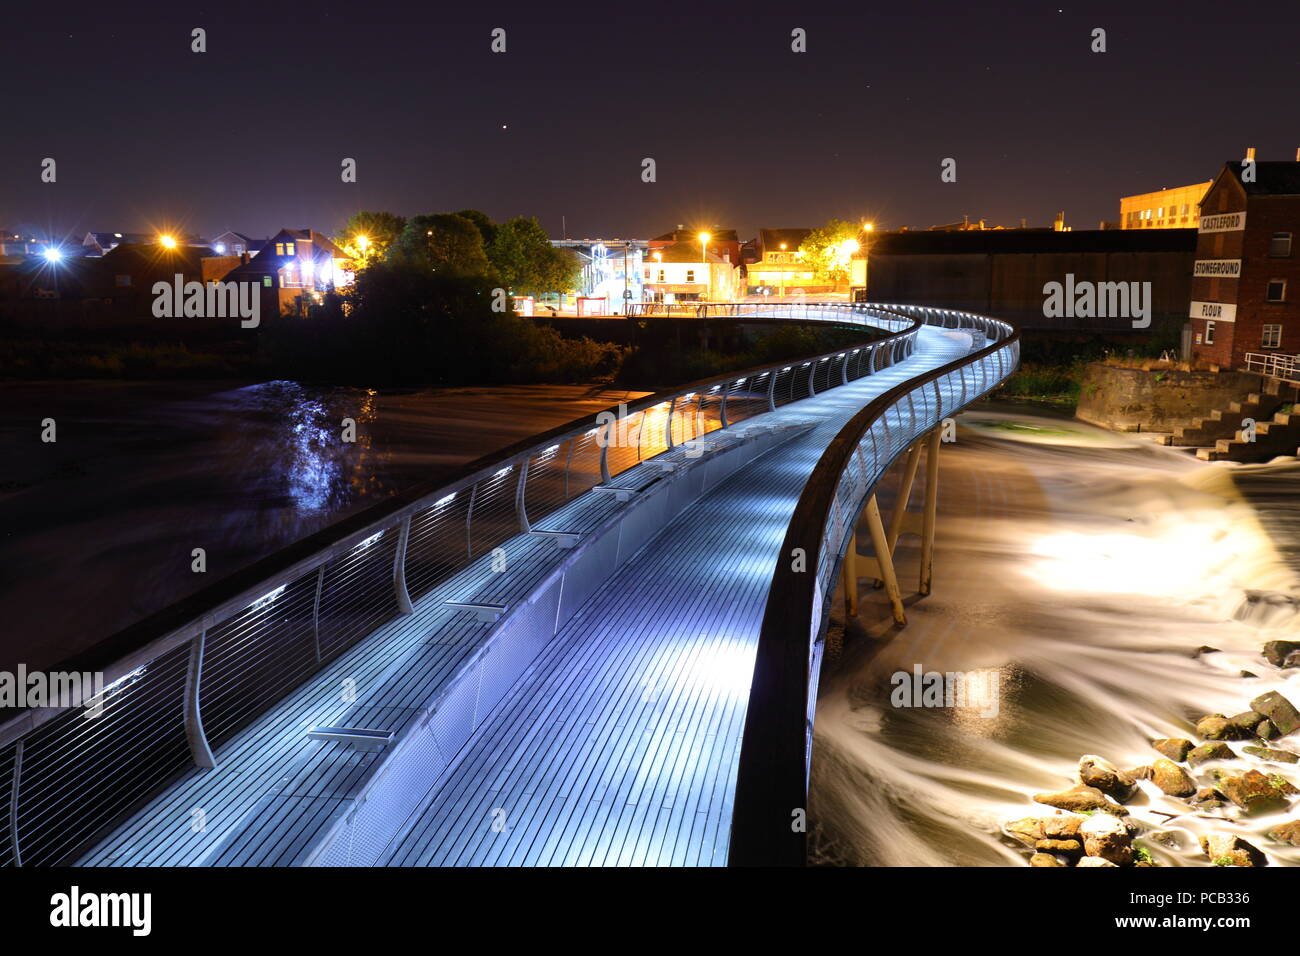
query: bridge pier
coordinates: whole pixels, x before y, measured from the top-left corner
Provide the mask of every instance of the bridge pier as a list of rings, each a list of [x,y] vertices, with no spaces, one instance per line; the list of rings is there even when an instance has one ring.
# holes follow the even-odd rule
[[[899,537],[905,532],[918,534],[921,539],[921,557],[917,592],[922,595],[931,594],[933,546],[937,518],[938,456],[941,440],[940,428],[936,428],[914,442],[908,450],[898,495],[886,530],[876,497],[873,493],[864,504],[862,516],[866,518],[873,556],[858,555],[857,525],[849,536],[841,572],[847,616],[857,616],[859,610],[858,579],[859,562],[864,562],[873,579],[873,587],[885,589],[895,623],[902,627],[907,623],[893,558]],[[924,446],[926,453],[926,475],[924,507],[920,515],[910,514],[907,510]]]

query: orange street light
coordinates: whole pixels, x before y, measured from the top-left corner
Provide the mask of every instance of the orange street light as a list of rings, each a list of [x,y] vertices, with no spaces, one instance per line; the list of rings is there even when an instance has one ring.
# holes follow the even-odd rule
[[[176,248],[177,242],[173,236],[165,234],[160,237],[159,242],[164,248],[171,249]]]

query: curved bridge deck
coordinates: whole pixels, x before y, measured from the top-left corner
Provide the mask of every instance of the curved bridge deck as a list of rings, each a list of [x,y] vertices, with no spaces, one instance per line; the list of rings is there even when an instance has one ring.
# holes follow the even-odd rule
[[[774,562],[799,493],[827,443],[853,414],[890,387],[969,352],[969,336],[926,326],[919,333],[914,354],[897,365],[739,425],[809,423],[691,503],[592,594],[548,644],[526,650],[537,655],[512,687],[480,687],[472,700],[474,735],[459,752],[428,754],[420,775],[401,781],[419,808],[400,825],[398,838],[372,848],[375,860],[392,865],[724,865],[727,859],[731,801],[755,649]],[[351,725],[400,731],[478,653],[489,625],[445,606],[446,600],[509,601],[523,599],[565,554],[536,535],[520,535],[503,544],[509,571],[496,575],[483,560],[417,601],[414,614],[390,623],[351,650],[221,748],[219,769],[192,771],[116,830],[80,862],[93,865],[288,865],[312,861],[309,842],[324,824],[343,815],[359,781],[383,756],[304,740],[305,728],[334,722],[346,712]],[[562,510],[565,530],[593,527],[619,507],[613,496],[588,493]],[[620,476],[620,485],[650,484],[651,469],[641,465]],[[359,690],[354,703],[339,693],[347,680]]]

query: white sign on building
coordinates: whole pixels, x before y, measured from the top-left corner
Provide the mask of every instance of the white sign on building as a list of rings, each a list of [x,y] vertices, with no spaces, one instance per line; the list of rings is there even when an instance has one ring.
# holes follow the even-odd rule
[[[1213,233],[1229,231],[1238,231],[1244,229],[1246,216],[1246,211],[1200,216],[1198,229],[1199,233]]]
[[[1214,260],[1197,260],[1194,265],[1193,277],[1222,278],[1239,278],[1241,270],[1242,259],[1218,259]]]
[[[1232,303],[1227,303],[1192,301],[1189,316],[1194,319],[1202,319],[1229,322],[1235,322],[1236,305]]]

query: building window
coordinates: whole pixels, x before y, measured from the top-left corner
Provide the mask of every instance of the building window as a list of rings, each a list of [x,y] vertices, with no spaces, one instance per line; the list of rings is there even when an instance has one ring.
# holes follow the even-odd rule
[[[661,269],[658,272],[658,283],[665,283],[665,270]]]
[[[295,244],[292,242],[283,244],[285,245],[285,254],[291,256],[295,255]]]
[[[1214,344],[1216,322],[1212,320],[1206,322],[1204,336],[1203,340],[1205,345],[1210,345]]]
[[[1289,257],[1291,254],[1291,246],[1292,234],[1288,232],[1278,232],[1273,234],[1270,243],[1268,256],[1275,257]]]
[[[269,276],[263,276],[263,285],[268,288],[272,287],[272,278]]]
[[[1266,300],[1269,302],[1284,302],[1286,297],[1286,280],[1282,279],[1273,279],[1268,281],[1266,292]]]
[[[644,277],[646,281],[650,281],[651,277],[651,271],[647,267],[644,271]]]
[[[1281,344],[1281,336],[1282,326],[1279,324],[1265,324],[1263,328],[1262,347],[1267,348],[1280,348]]]
[[[284,243],[276,243],[275,247],[277,256],[282,256],[285,254],[284,247]]]

